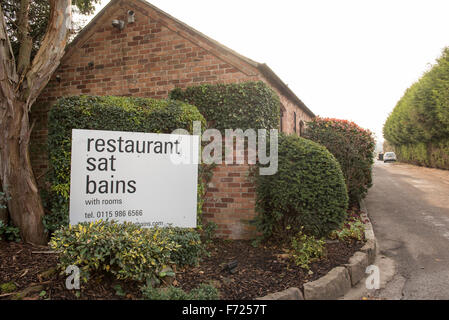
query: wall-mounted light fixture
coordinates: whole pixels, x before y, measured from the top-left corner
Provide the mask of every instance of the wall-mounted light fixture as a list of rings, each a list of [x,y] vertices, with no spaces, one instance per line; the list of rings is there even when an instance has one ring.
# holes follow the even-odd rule
[[[128,23],[134,23],[135,21],[135,12],[132,10],[128,10]]]
[[[123,30],[125,25],[125,22],[122,20],[118,20],[114,19],[116,20],[112,20],[112,26],[115,28],[120,29],[118,30]]]

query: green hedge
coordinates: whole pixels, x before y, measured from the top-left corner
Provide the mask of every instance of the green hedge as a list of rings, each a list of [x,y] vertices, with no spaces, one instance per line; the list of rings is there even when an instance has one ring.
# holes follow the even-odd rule
[[[371,132],[360,127],[354,123],[346,120],[323,118],[318,117],[307,123],[304,137],[323,145],[332,153],[339,162],[344,176],[348,191],[349,198],[351,203],[357,203],[366,195],[368,188],[372,186],[372,166],[374,162],[374,157],[375,141]]]
[[[178,88],[170,92],[170,98],[186,102],[195,105],[206,119],[209,127],[217,129],[222,132],[226,129],[278,129],[280,122],[280,100],[276,93],[268,86],[262,82],[248,82],[237,84],[220,84],[212,85],[208,84],[189,87],[184,90]]]
[[[423,166],[438,168],[443,169],[449,169],[449,139],[445,140],[447,139],[438,141],[425,143],[424,142],[413,144],[407,144],[396,146],[393,149],[400,160],[406,162],[416,165]]]
[[[449,48],[445,48],[440,58],[436,61],[435,65],[407,90],[385,122],[383,130],[384,137],[394,148],[400,161],[408,162],[428,166],[449,169],[446,152],[449,139]]]
[[[325,236],[342,224],[347,214],[348,196],[342,172],[339,164],[333,155],[323,146],[311,141],[293,135],[287,136],[282,133],[279,137],[278,152],[279,158],[277,174],[270,176],[256,175],[257,207],[259,214],[255,220],[255,224],[265,237],[286,238],[288,239],[303,230],[308,234],[316,236]]]
[[[62,225],[68,225],[68,216],[70,177],[71,151],[71,129],[87,129],[136,132],[170,133],[179,128],[192,132],[193,121],[201,121],[205,127],[205,120],[196,107],[175,100],[159,100],[144,98],[101,96],[79,96],[60,99],[50,110],[48,124],[48,131],[49,168],[48,181],[51,187],[47,200],[47,205],[52,211],[44,217],[44,224],[49,231],[54,231]]]

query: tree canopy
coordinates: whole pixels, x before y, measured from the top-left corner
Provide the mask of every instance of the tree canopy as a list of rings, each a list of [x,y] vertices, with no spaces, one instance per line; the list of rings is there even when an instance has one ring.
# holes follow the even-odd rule
[[[32,40],[32,45],[31,58],[33,58],[39,49],[44,36],[47,30],[47,27],[50,16],[50,4],[48,0],[27,0],[29,5],[28,18],[28,32]],[[4,15],[10,41],[17,62],[21,43],[19,33],[21,12],[23,12],[22,6],[24,5],[24,1],[18,0],[0,0],[0,2]],[[99,3],[102,0],[72,0],[72,13],[77,14],[77,16],[84,15],[89,15],[95,12],[95,4]],[[73,33],[77,33],[81,29],[82,25],[81,20],[75,20],[73,23]]]

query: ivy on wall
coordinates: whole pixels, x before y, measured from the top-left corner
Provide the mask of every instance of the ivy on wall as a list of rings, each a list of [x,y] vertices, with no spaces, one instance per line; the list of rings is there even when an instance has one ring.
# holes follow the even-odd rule
[[[170,98],[186,102],[195,105],[208,122],[208,127],[217,129],[224,133],[224,129],[279,129],[280,117],[280,101],[278,95],[267,85],[263,82],[249,82],[234,84],[207,84],[189,87],[184,90],[177,88],[170,92]]]

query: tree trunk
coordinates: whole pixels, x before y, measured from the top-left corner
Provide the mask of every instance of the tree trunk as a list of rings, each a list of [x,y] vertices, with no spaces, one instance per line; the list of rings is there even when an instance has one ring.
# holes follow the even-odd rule
[[[20,229],[22,238],[25,242],[37,244],[46,244],[47,240],[47,236],[44,232],[42,220],[44,212],[41,200],[30,162],[28,146],[31,131],[29,127],[28,110],[26,103],[17,100],[13,102],[13,112],[7,112],[4,125],[0,126],[0,156],[1,162],[0,175],[2,182],[2,186],[9,198],[8,205],[11,222]]]
[[[19,59],[20,73],[16,68],[15,60],[11,47],[3,13],[0,6],[0,179],[4,191],[10,198],[8,202],[8,210],[12,223],[19,228],[24,241],[36,244],[46,244],[47,236],[44,232],[43,221],[44,211],[31,165],[29,153],[29,144],[31,129],[28,115],[32,105],[48,82],[63,56],[69,32],[71,16],[71,0],[49,0],[51,9],[50,19],[46,33],[39,49],[31,64],[27,63],[28,54],[27,29],[25,23],[28,18],[27,12],[22,12],[21,17],[23,26],[22,31],[24,40],[20,49],[21,53]],[[22,10],[28,10],[30,0],[22,0]]]

